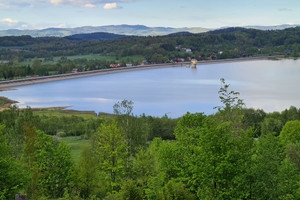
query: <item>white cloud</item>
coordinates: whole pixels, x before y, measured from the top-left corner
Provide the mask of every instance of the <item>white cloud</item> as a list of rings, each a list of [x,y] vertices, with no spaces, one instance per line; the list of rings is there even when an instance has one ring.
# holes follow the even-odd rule
[[[292,22],[288,22],[286,24],[290,25],[294,25],[296,24]]]
[[[10,18],[4,18],[6,19],[2,19],[1,22],[9,23],[10,24],[14,24],[20,22],[18,20],[14,20]]]
[[[92,4],[85,4],[84,7],[87,8],[93,8],[98,7],[96,5]]]
[[[28,28],[28,25],[27,24],[23,24],[22,23],[21,28],[24,29]]]
[[[26,28],[22,25],[26,25],[26,23],[22,22],[19,21],[14,19],[8,18],[3,18],[5,19],[0,19],[0,29],[4,30],[7,29],[24,28],[22,29]]]
[[[109,9],[107,10],[114,9],[119,9],[120,7],[116,4],[118,3],[107,3],[102,7],[105,9]]]
[[[66,28],[68,26],[65,24],[59,24],[53,27],[57,28]]]
[[[64,2],[64,0],[50,0],[50,3],[55,4],[53,5],[57,5],[60,4]]]

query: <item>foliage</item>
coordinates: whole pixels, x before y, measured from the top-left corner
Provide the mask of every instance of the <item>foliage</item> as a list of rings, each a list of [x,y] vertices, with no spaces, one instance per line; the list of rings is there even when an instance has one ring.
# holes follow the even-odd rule
[[[290,143],[295,143],[300,142],[300,121],[290,121],[286,123],[281,132],[279,137],[283,142],[286,145]]]
[[[64,189],[68,186],[68,182],[70,170],[73,164],[71,160],[70,151],[68,147],[62,142],[59,143],[52,139],[52,138],[41,131],[36,131],[37,136],[34,144],[35,156],[34,154],[33,169],[34,173],[32,182],[34,189],[32,196],[36,196],[43,195],[47,197],[52,197],[56,198],[64,196]]]
[[[127,148],[127,144],[125,141],[125,135],[123,131],[119,128],[118,128],[117,124],[114,120],[111,124],[105,125],[103,124],[99,127],[93,138],[93,150],[95,151],[95,155],[97,160],[100,172],[105,178],[106,180],[110,181],[111,186],[112,190],[119,187],[120,181],[125,177],[127,164],[127,154],[128,156]]]
[[[12,147],[8,145],[4,135],[3,131],[5,127],[2,124],[0,127],[0,199],[13,199],[15,194],[22,189],[25,189],[28,182],[29,182],[30,178],[29,174],[25,165],[20,162],[20,161],[15,159],[12,153]]]
[[[137,152],[139,148],[147,146],[146,145],[149,130],[148,125],[149,124],[146,124],[142,118],[137,118],[132,115],[133,103],[132,101],[124,100],[122,102],[118,102],[113,106],[114,112],[117,116],[116,117],[116,121],[117,121],[120,128],[124,131],[126,144],[128,148],[128,156],[132,156]]]
[[[299,109],[292,107],[282,112],[266,113],[264,111],[244,108],[239,103],[236,92],[229,92],[229,87],[223,87],[223,99],[224,106],[215,114],[207,116],[202,113],[188,113],[179,119],[170,119],[166,116],[158,118],[143,115],[139,117],[131,115],[132,105],[129,101],[120,102],[115,108],[119,114],[112,119],[102,120],[97,117],[85,117],[62,115],[53,116],[47,115],[34,115],[31,109],[21,110],[13,107],[0,113],[1,130],[0,139],[0,199],[11,199],[18,192],[25,193],[29,198],[38,199],[58,198],[63,199],[219,199],[300,199],[299,150]],[[87,144],[88,140],[81,140],[80,136],[64,137],[51,136],[38,129],[44,129],[51,134],[64,131],[67,135],[72,134],[91,135],[91,145]],[[70,147],[77,156],[77,165],[73,164],[70,151]],[[76,133],[76,123],[80,124],[82,129]],[[161,138],[152,138],[157,135]]]
[[[215,107],[219,109],[217,110],[226,110],[231,109],[240,108],[243,106],[244,106],[243,100],[239,99],[239,97],[237,97],[241,94],[238,92],[232,91],[228,91],[230,84],[226,84],[225,79],[223,78],[220,79],[222,86],[218,92],[220,100],[223,105],[224,106],[217,107]]]
[[[283,146],[281,145],[278,137],[276,137],[272,134],[267,134],[260,137],[255,150],[255,155],[253,163],[253,175],[255,180],[251,186],[253,192],[251,192],[251,198],[258,199],[256,198],[265,199],[275,199],[286,198],[297,199],[297,190],[299,190],[299,175],[295,165],[291,164],[289,160],[284,158],[286,157]]]
[[[98,187],[102,187],[104,185],[100,185],[101,181],[99,179],[99,174],[97,170],[97,163],[95,158],[94,155],[90,149],[84,149],[82,152],[80,161],[79,162],[74,169],[71,176],[72,181],[71,185],[73,185],[73,190],[75,189],[76,193],[78,193],[80,197],[84,198],[82,199],[87,199],[91,198],[92,194],[96,193]]]
[[[243,108],[244,104],[242,99],[239,98],[240,93],[238,92],[233,91],[229,91],[229,87],[230,85],[226,83],[224,78],[220,79],[222,85],[218,93],[219,93],[219,97],[221,102],[224,106],[217,106],[218,112],[215,116],[218,120],[220,122],[229,122],[233,125],[231,127],[237,132],[240,130],[246,129],[243,126],[244,110]]]
[[[175,182],[174,179],[170,180],[162,189],[161,200],[192,200],[197,198],[188,190],[186,188],[185,184],[184,184],[181,182]]]

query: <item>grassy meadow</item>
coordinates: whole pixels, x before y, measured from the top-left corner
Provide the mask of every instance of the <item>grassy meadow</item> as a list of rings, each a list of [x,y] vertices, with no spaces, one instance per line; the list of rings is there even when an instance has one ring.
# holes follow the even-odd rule
[[[75,136],[63,137],[59,137],[55,136],[59,141],[63,141],[70,147],[71,155],[72,158],[75,163],[78,163],[80,159],[81,154],[83,150],[90,147],[91,146],[90,141],[91,140],[84,139],[80,137],[82,136]]]

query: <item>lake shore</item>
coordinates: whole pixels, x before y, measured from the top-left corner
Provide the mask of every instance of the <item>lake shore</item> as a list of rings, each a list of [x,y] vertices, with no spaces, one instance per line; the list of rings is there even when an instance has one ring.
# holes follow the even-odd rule
[[[180,63],[172,63],[160,64],[144,65],[129,67],[125,67],[113,68],[97,70],[89,71],[74,73],[55,75],[42,77],[38,77],[30,78],[5,81],[0,82],[0,91],[6,90],[11,87],[27,85],[55,81],[71,79],[92,76],[124,72],[140,70],[154,69],[161,68],[176,67],[185,66],[190,64],[190,62],[182,62]],[[264,60],[282,58],[281,56],[269,56],[265,57],[254,57],[240,58],[232,59],[214,60],[210,60],[198,61],[197,65],[201,65],[216,64],[225,63],[242,62],[251,61]]]

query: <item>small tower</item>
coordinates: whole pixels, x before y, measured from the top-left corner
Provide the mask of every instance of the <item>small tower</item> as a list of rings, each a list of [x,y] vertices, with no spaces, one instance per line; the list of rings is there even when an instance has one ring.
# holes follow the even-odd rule
[[[191,64],[192,68],[196,68],[197,62],[197,60],[196,59],[192,59],[191,62]]]

